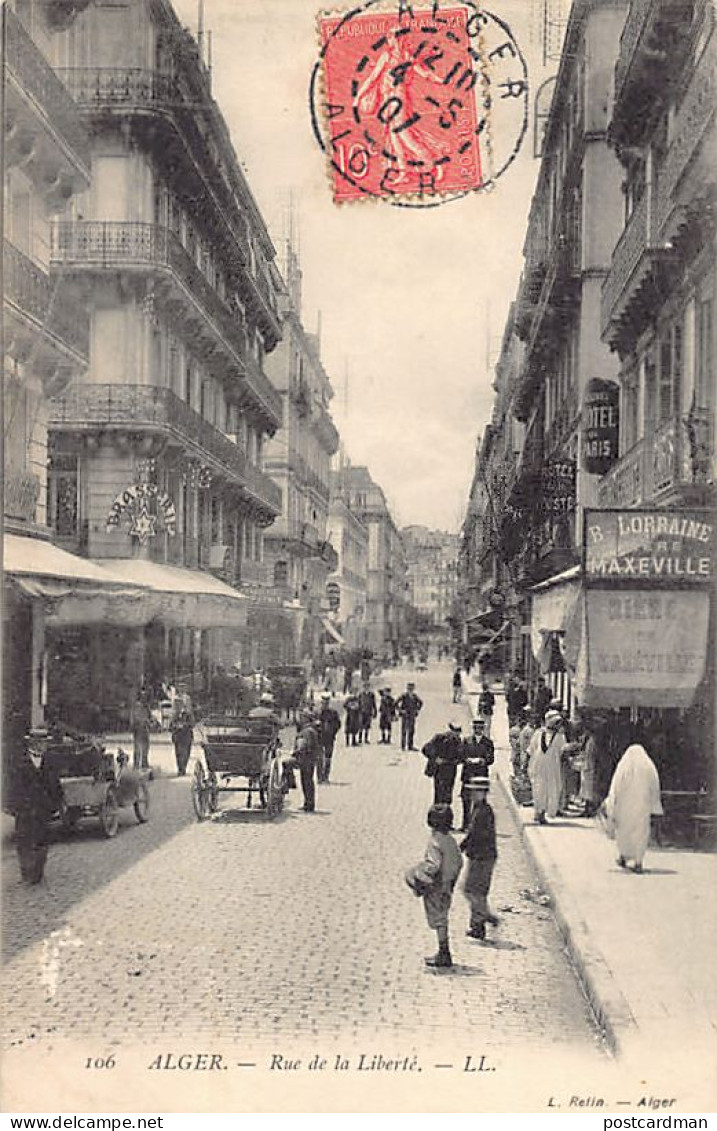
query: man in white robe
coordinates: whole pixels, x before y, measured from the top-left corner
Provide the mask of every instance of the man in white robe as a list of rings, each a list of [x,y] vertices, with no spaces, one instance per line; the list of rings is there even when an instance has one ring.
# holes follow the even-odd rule
[[[557,710],[551,710],[546,713],[544,725],[536,730],[530,742],[528,772],[531,781],[536,824],[546,824],[548,816],[555,817],[559,810],[562,787],[561,760],[562,750],[566,742],[562,716]]]

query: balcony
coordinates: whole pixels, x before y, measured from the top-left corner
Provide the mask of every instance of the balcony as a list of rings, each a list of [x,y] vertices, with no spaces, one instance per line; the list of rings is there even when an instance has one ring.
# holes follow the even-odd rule
[[[78,109],[69,92],[7,3],[4,8],[6,32],[5,56],[7,71],[6,101],[8,156],[11,163],[14,155],[15,139],[26,123],[37,144],[42,149],[43,144],[52,149],[55,162],[59,159],[76,190],[89,184],[90,148],[88,136],[82,124]],[[39,124],[42,137],[37,138]]]
[[[690,36],[695,0],[631,0],[620,43],[620,49],[615,71],[615,97],[613,115],[610,131],[612,138],[619,144],[636,144],[646,128],[651,129],[656,97],[669,95],[669,84],[666,80],[678,71],[682,61],[681,57]]]
[[[320,405],[316,411],[313,423],[314,429],[320,441],[325,452],[330,456],[334,455],[338,451],[340,440],[338,431],[330,415],[324,407]],[[323,494],[328,491],[327,485],[322,484]]]
[[[71,68],[58,71],[80,108],[87,113],[106,120],[115,117],[131,118],[147,127],[148,141],[169,165],[170,150],[156,146],[156,127],[165,124],[169,127],[168,148],[177,140],[187,160],[182,162],[182,183],[187,192],[197,190],[209,196],[217,208],[220,220],[230,235],[232,249],[241,268],[236,277],[267,339],[267,346],[270,350],[281,338],[281,326],[276,297],[268,273],[262,268],[253,272],[248,223],[244,211],[250,214],[256,207],[237,165],[235,154],[228,140],[229,152],[220,154],[211,129],[207,132],[203,123],[212,120],[213,103],[209,91],[189,89],[179,76],[141,68]],[[249,206],[239,212],[247,197]]]
[[[678,417],[667,420],[649,437],[644,438],[625,454],[602,479],[598,487],[598,505],[606,507],[629,507],[643,504],[688,503],[697,504],[704,503],[707,486],[714,480],[712,435],[709,414],[699,413],[687,418]]]
[[[221,352],[233,374],[238,370],[249,400],[261,413],[271,431],[280,426],[282,417],[281,397],[248,352],[247,342],[242,328],[229,307],[199,268],[174,233],[160,226],[146,223],[114,221],[58,222],[53,228],[52,261],[54,267],[66,271],[104,271],[109,269],[148,272],[166,278],[171,299],[178,299],[189,318],[193,316],[196,324],[189,329],[197,345],[197,336],[208,335],[210,347]]]
[[[6,239],[3,244],[3,273],[5,302],[15,308],[19,315],[30,323],[29,330],[33,335],[32,348],[36,348],[36,338],[38,331],[57,340],[57,346],[71,350],[82,365],[86,365],[89,351],[89,319],[83,306],[75,299],[70,299],[60,283],[52,280],[43,270]]]
[[[667,239],[673,233],[667,229],[676,209],[692,203],[692,198],[697,197],[713,179],[716,161],[714,120],[716,99],[715,78],[717,60],[714,31],[703,51],[688,86],[678,104],[671,127],[671,141],[659,173],[658,225],[661,235]]]
[[[309,523],[294,519],[287,519],[283,516],[275,521],[265,532],[265,538],[274,541],[282,541],[288,543],[299,553],[307,557],[320,557],[323,543],[320,538],[317,527]]]
[[[615,345],[627,336],[636,339],[659,298],[662,272],[674,257],[673,248],[662,245],[657,236],[652,193],[647,189],[633,212],[613,252],[610,270],[603,284],[601,302],[602,335],[611,345]]]
[[[167,388],[121,384],[77,384],[51,402],[51,430],[68,432],[96,432],[100,429],[130,430],[134,433],[160,431],[172,445],[189,451],[189,457],[208,462],[217,477],[226,479],[243,490],[265,514],[273,517],[281,512],[281,491],[273,481],[260,470],[248,462],[242,450]]]

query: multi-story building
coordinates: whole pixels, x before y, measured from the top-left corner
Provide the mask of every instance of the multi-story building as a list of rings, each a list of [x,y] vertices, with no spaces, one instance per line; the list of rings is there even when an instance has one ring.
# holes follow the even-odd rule
[[[526,425],[511,451],[499,399],[479,453],[461,554],[463,593],[474,598],[465,614],[467,626],[489,616],[491,591],[508,624],[515,592],[523,644],[521,669],[530,676],[541,670],[568,709],[575,700],[590,713],[607,769],[630,741],[643,741],[658,765],[664,787],[690,792],[714,785],[715,613],[713,597],[715,405],[715,240],[714,9],[702,1],[635,0],[627,6],[582,2],[573,4],[530,221],[514,323],[524,350],[506,388],[508,412]]]
[[[52,220],[73,197],[87,189],[90,177],[90,150],[88,138],[73,100],[50,66],[49,58],[57,28],[74,18],[64,3],[19,1],[2,5],[2,54],[4,187],[3,312],[4,530],[3,677],[4,749],[11,753],[20,749],[23,732],[43,721],[46,698],[46,599],[70,579],[79,586],[100,584],[98,571],[52,546],[47,521],[48,398],[85,372],[89,350],[89,324],[81,302],[50,273],[50,229]]]
[[[484,667],[499,671],[525,667],[528,642],[521,628],[529,617],[529,601],[517,580],[515,559],[521,548],[515,524],[510,498],[522,469],[525,427],[514,415],[514,396],[522,368],[524,348],[515,331],[515,305],[511,305],[496,365],[493,386],[496,393],[491,421],[485,428],[476,450],[475,467],[460,544],[459,569],[461,640],[466,654],[480,657]]]
[[[342,488],[342,474],[338,471],[333,471],[328,530],[328,537],[338,556],[337,569],[328,576],[326,589],[330,610],[330,617],[341,635],[345,648],[350,651],[360,650],[367,646],[366,627],[368,574],[368,530],[364,523],[352,510],[347,494]]]
[[[619,453],[598,486],[597,506],[616,510],[624,526],[634,508],[648,511],[665,523],[668,517],[713,521],[715,504],[716,280],[717,127],[715,123],[717,43],[714,6],[706,0],[634,0],[630,5],[615,70],[615,99],[609,138],[621,163],[625,191],[621,216],[622,230],[602,292],[602,332],[618,364]],[[637,604],[649,588],[656,617],[655,598],[670,602],[668,621],[648,618],[639,625],[642,639],[669,639],[679,622],[690,625],[684,649],[674,638],[664,651],[683,654],[683,667],[664,677],[636,668],[631,697],[621,704],[642,725],[649,747],[657,748],[669,783],[696,787],[715,780],[715,726],[715,615],[713,582],[705,576],[700,584],[688,575],[679,578],[680,589],[642,585],[630,595]],[[652,547],[658,555],[680,554],[681,539],[662,537]],[[592,602],[610,599],[610,591],[587,595]],[[715,554],[708,541],[701,541],[701,554]]]
[[[612,75],[627,5],[605,0],[576,0],[571,10],[545,134],[524,249],[524,268],[515,308],[515,328],[524,345],[521,367],[513,394],[513,413],[526,427],[522,463],[507,501],[511,504],[522,544],[516,571],[523,584],[542,581],[577,562],[582,537],[581,508],[595,501],[596,478],[579,465],[580,412],[591,380],[612,378],[618,365],[600,335],[601,286],[610,266],[610,257],[618,236],[623,196],[620,167],[607,139],[612,97]],[[543,498],[543,507],[534,507],[536,493]]]
[[[622,193],[619,163],[608,144],[612,91],[612,75],[627,5],[605,0],[576,0],[571,10],[542,143],[540,163],[524,247],[524,269],[503,340],[494,417],[478,457],[477,475],[485,505],[480,509],[482,549],[475,619],[494,654],[485,659],[503,669],[516,668],[531,678],[537,668],[530,626],[533,621],[532,586],[559,578],[579,561],[582,539],[582,511],[595,500],[598,476],[580,460],[581,415],[594,379],[608,380],[617,373],[617,362],[600,336],[601,288],[619,232]],[[557,648],[539,662],[548,666],[556,690],[570,696],[563,658]]]
[[[405,547],[389,508],[382,488],[373,480],[367,467],[346,465],[340,469],[338,475],[337,492],[343,496],[352,512],[368,530],[368,579],[366,609],[366,646],[377,656],[398,655],[406,634],[407,591]]]
[[[408,602],[415,615],[419,629],[437,639],[449,635],[449,619],[453,613],[457,587],[457,571],[458,537],[445,532],[429,530],[426,526],[414,526],[403,527],[401,533],[406,550],[407,564]]]
[[[139,679],[186,678],[206,688],[216,663],[257,663],[257,625],[271,580],[263,560],[264,531],[281,511],[281,491],[263,470],[264,443],[282,424],[282,403],[263,366],[282,335],[274,247],[239,164],[196,43],[179,22],[168,0],[138,0],[131,4],[92,4],[56,36],[55,58],[59,74],[80,107],[91,136],[91,186],[72,200],[53,229],[50,255],[53,271],[90,316],[89,366],[84,378],[54,400],[48,486],[49,522],[64,546],[94,559],[112,559],[113,575],[143,582],[154,595],[145,627],[122,630],[82,629],[55,639],[54,650],[74,677],[53,690],[66,700],[72,686],[78,699],[123,709]]]
[[[267,446],[264,464],[282,491],[282,512],[266,535],[266,560],[278,591],[285,591],[298,605],[295,635],[291,653],[284,652],[283,659],[321,658],[325,643],[334,641],[327,623],[326,578],[337,565],[336,553],[327,536],[330,492],[331,458],[339,448],[339,437],[328,408],[334,392],[321,360],[319,335],[308,332],[301,322],[302,278],[299,262],[291,241],[287,241],[285,270],[286,288],[281,297],[282,341],[267,363],[267,372],[281,396],[282,428]]]

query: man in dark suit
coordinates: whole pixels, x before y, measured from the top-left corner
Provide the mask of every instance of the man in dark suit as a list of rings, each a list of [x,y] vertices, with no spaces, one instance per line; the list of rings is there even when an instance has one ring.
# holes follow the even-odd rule
[[[397,712],[401,721],[401,750],[415,750],[414,742],[416,719],[423,705],[422,701],[415,691],[415,683],[408,681],[406,690],[399,698],[397,702]]]
[[[452,805],[454,785],[458,766],[463,761],[463,747],[460,724],[449,722],[448,731],[436,734],[423,748],[423,753],[427,760],[425,772],[429,776],[434,778],[434,804],[445,804]]]
[[[469,785],[474,779],[488,777],[489,767],[493,764],[495,756],[494,745],[491,739],[487,737],[485,720],[481,718],[475,718],[472,724],[473,736],[463,741],[463,766],[461,776],[461,796],[463,811],[463,831],[467,831],[470,823],[474,794]]]

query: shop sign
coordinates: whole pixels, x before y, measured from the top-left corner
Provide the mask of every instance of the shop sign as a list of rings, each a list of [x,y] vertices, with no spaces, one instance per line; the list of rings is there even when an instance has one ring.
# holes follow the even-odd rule
[[[574,511],[576,499],[576,464],[574,460],[568,459],[555,459],[547,462],[541,470],[541,505],[545,516],[549,517],[558,518]]]
[[[341,592],[339,584],[335,582],[329,582],[326,587],[326,593],[329,610],[336,613],[340,608],[341,600]]]
[[[114,500],[107,519],[107,531],[111,532],[119,526],[124,515],[130,520],[130,535],[137,537],[141,544],[146,544],[148,540],[157,534],[158,520],[161,515],[165,532],[172,537],[176,532],[176,510],[171,498],[154,483],[141,482],[128,486]]]
[[[600,584],[620,580],[678,585],[710,585],[714,576],[715,528],[710,511],[693,508],[678,510],[585,510],[583,566],[586,584]]]
[[[586,594],[587,683],[583,696],[586,705],[610,707],[641,706],[688,707],[704,675],[709,617],[709,593],[701,590],[643,588],[601,589],[591,588]]]
[[[618,457],[619,427],[619,387],[615,382],[594,378],[588,383],[583,403],[582,420],[582,438],[583,468],[587,473],[595,475],[604,475],[612,466]]]

